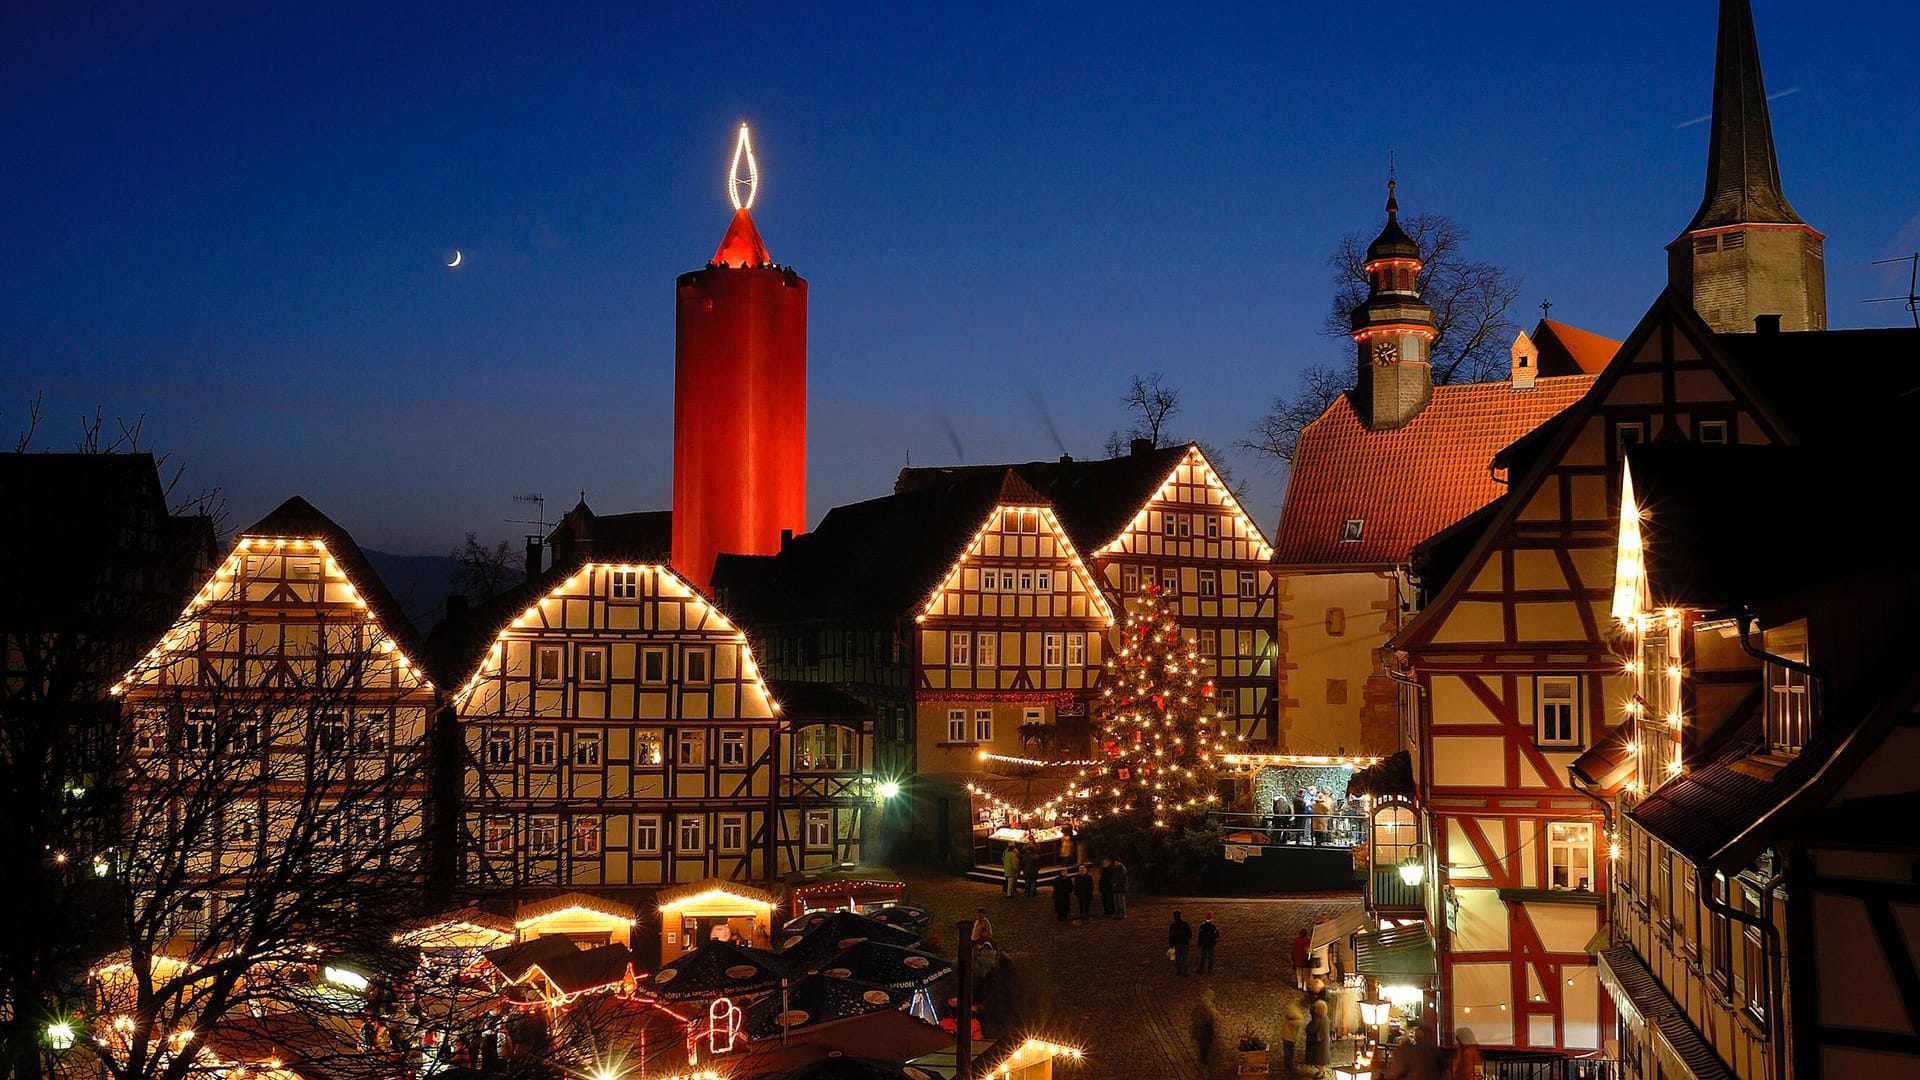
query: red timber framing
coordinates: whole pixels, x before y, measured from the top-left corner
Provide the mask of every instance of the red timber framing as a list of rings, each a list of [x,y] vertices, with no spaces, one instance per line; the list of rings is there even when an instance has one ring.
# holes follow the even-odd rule
[[[1450,556],[1436,543],[1424,568],[1427,604],[1390,646],[1420,692],[1409,696],[1419,795],[1434,845],[1438,887],[1429,908],[1439,949],[1440,1016],[1447,1037],[1467,1027],[1482,1045],[1585,1053],[1603,1049],[1614,1027],[1612,1010],[1586,946],[1604,926],[1608,888],[1606,820],[1598,805],[1570,787],[1566,767],[1621,719],[1633,691],[1614,649],[1610,611],[1621,460],[1639,442],[1693,440],[1708,420],[1733,443],[1761,444],[1782,440],[1782,429],[1723,356],[1700,318],[1675,295],[1664,293],[1582,400],[1501,456],[1514,477],[1510,493],[1487,515],[1477,537],[1455,537],[1464,555]]]

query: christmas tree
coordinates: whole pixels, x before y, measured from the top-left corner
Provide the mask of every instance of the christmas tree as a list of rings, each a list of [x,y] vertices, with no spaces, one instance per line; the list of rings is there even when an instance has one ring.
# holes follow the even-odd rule
[[[1177,610],[1158,583],[1147,584],[1127,614],[1119,649],[1109,654],[1102,679],[1103,691],[1094,708],[1101,749],[1107,763],[1104,777],[1090,783],[1089,796],[1098,814],[1115,815],[1134,812],[1149,816],[1160,828],[1217,804],[1216,771],[1223,753],[1242,737],[1228,730],[1228,721],[1196,648],[1182,637],[1175,615]]]

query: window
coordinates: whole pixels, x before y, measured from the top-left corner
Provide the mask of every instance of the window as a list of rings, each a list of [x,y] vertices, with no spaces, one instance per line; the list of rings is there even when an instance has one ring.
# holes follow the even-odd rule
[[[1239,630],[1236,635],[1238,644],[1236,655],[1250,658],[1255,656],[1254,641],[1254,632],[1250,630]]]
[[[1183,539],[1192,537],[1192,515],[1186,514],[1175,515],[1178,537]]]
[[[1343,636],[1346,628],[1346,616],[1343,608],[1331,607],[1326,610],[1324,621],[1325,632],[1330,637],[1336,637]]]
[[[1198,630],[1198,639],[1197,650],[1203,662],[1212,662],[1218,654],[1218,634],[1216,630],[1210,629]]]
[[[1054,668],[1064,665],[1064,635],[1060,633],[1044,633],[1043,638],[1043,651],[1042,662],[1044,667]]]
[[[833,836],[833,816],[831,811],[808,810],[805,819],[805,846],[811,849],[827,849],[832,846]]]
[[[1211,598],[1218,595],[1218,588],[1217,571],[1209,569],[1199,571],[1198,578],[1198,587],[1199,595],[1204,598]]]
[[[1577,676],[1541,676],[1535,678],[1535,701],[1536,743],[1542,746],[1562,746],[1579,745],[1578,707],[1579,703],[1579,689]]]
[[[1000,591],[1007,592],[1012,592],[1016,590],[1015,579],[1015,574],[1013,570],[1008,569],[1002,571],[1000,575]]]
[[[580,682],[588,684],[604,684],[607,680],[607,650],[603,647],[581,648],[579,655]]]
[[[997,634],[993,632],[979,632],[976,637],[975,644],[976,666],[989,668],[997,666]]]
[[[1414,854],[1418,843],[1418,829],[1414,810],[1406,804],[1384,804],[1374,812],[1372,851],[1374,865],[1381,866],[1401,862]]]
[[[483,852],[491,856],[509,855],[512,851],[513,841],[513,826],[510,819],[498,817],[486,818],[483,827]]]
[[[1243,570],[1238,573],[1238,594],[1243,599],[1256,599],[1258,594],[1257,577],[1255,571]]]
[[[1769,662],[1765,666],[1767,693],[1765,704],[1766,733],[1769,749],[1776,753],[1795,754],[1805,746],[1812,727],[1812,703],[1806,674],[1785,665]],[[1805,664],[1806,649],[1803,645],[1777,646],[1772,650],[1786,659]]]
[[[701,852],[704,848],[704,819],[697,817],[683,817],[678,820],[678,833],[676,850],[683,853]]]
[[[1645,440],[1645,424],[1640,422],[1622,422],[1615,426],[1615,443],[1616,454],[1619,459],[1624,459],[1631,448],[1642,444]]]
[[[557,731],[550,728],[534,729],[531,735],[530,744],[530,764],[537,767],[553,766],[556,762],[558,738]]]
[[[747,764],[748,752],[748,741],[747,732],[743,730],[727,730],[720,733],[720,763],[722,767],[743,767]]]
[[[668,671],[668,650],[664,647],[642,647],[640,658],[640,682],[644,685],[658,686],[666,683]]]
[[[1140,578],[1139,567],[1132,565],[1127,565],[1122,568],[1122,586],[1123,598],[1132,596],[1140,592]]]
[[[211,755],[215,751],[218,737],[215,713],[208,711],[197,711],[188,713],[181,730],[181,746],[186,753],[204,756]]]
[[[678,766],[698,768],[705,765],[704,734],[696,731],[682,731],[679,735],[677,761]]]
[[[361,755],[372,757],[385,756],[389,742],[390,716],[385,710],[363,714],[353,733],[355,752]]]
[[[1643,898],[1651,918],[1658,922],[1664,919],[1665,893],[1662,888],[1671,882],[1670,866],[1660,865],[1668,862],[1669,856],[1664,847],[1643,836],[1641,840],[1641,855]]]
[[[737,813],[720,814],[719,823],[719,831],[720,847],[723,852],[735,853],[744,851],[746,846],[746,815]]]
[[[1764,1024],[1766,1020],[1766,989],[1768,982],[1767,960],[1761,932],[1757,927],[1742,924],[1742,956],[1740,988],[1744,998],[1747,1012],[1757,1021]],[[1743,886],[1741,891],[1744,898],[1743,910],[1754,915],[1763,915],[1758,893]]]
[[[536,679],[539,685],[557,685],[563,680],[563,649],[558,646],[537,646],[536,651]]]
[[[1084,666],[1086,659],[1086,634],[1082,632],[1075,632],[1067,634],[1066,645],[1066,664],[1070,667]]]
[[[972,636],[971,632],[962,631],[948,634],[950,666],[959,667],[972,666]]]
[[[1744,231],[1733,231],[1721,235],[1721,250],[1736,250],[1744,247]]]
[[[602,734],[597,731],[576,731],[573,736],[573,762],[577,767],[598,768],[602,763]]]
[[[1036,571],[1036,591],[1044,593],[1052,591],[1052,575],[1050,570],[1042,569]]]
[[[709,684],[710,678],[711,649],[704,647],[687,647],[683,657],[683,679],[686,684],[696,686]]]
[[[168,730],[167,716],[162,712],[142,712],[134,721],[134,749],[137,754],[150,755],[161,753],[166,749]]]
[[[572,824],[572,854],[577,857],[592,857],[598,855],[601,847],[601,819],[594,816],[574,817]]]
[[[250,845],[255,843],[258,832],[259,810],[251,807],[236,807],[228,810],[225,815],[227,824],[226,839],[231,846]]]
[[[986,743],[992,741],[992,733],[993,713],[991,709],[975,709],[973,716],[973,737],[975,742]]]
[[[1696,432],[1697,442],[1704,444],[1726,444],[1729,440],[1728,422],[1722,420],[1703,420],[1698,422]]]
[[[355,847],[364,851],[372,849],[385,841],[386,833],[383,816],[379,810],[358,810],[352,815],[350,838]]]
[[[1732,946],[1731,920],[1716,912],[1711,915],[1709,950],[1709,970],[1712,982],[1724,992],[1730,991],[1732,984],[1731,950]]]
[[[998,578],[997,571],[989,569],[980,572],[980,587],[983,592],[998,592]]]
[[[487,766],[503,766],[511,764],[513,759],[513,734],[510,728],[488,728],[484,737],[484,748],[483,759]]]
[[[962,743],[967,741],[966,713],[964,709],[949,709],[947,716],[947,742],[952,743]]]
[[[559,846],[559,820],[557,815],[543,814],[529,817],[529,843],[530,853],[536,856],[556,854]]]
[[[1592,890],[1594,877],[1593,826],[1590,822],[1548,822],[1549,887],[1554,890],[1587,892]]]
[[[261,736],[259,717],[256,713],[247,712],[233,714],[227,734],[227,749],[230,754],[241,756],[251,755],[258,750]],[[384,717],[384,714],[369,714],[378,717]],[[384,738],[384,727],[380,732]],[[384,752],[384,742],[380,748]]]
[[[1028,569],[1024,569],[1019,572],[1019,591],[1024,593],[1034,591],[1034,575],[1032,570]]]
[[[636,736],[634,762],[635,767],[660,766],[664,760],[664,734],[658,729],[641,730]]]
[[[1040,707],[1028,707],[1022,709],[1022,726],[1045,724],[1045,709]]]
[[[796,769],[811,771],[852,771],[855,766],[857,735],[853,729],[835,725],[817,724],[801,728],[795,736]]]
[[[314,731],[317,749],[324,754],[339,754],[346,750],[349,740],[346,720],[344,714],[334,713],[317,714],[314,723]],[[191,714],[188,723],[190,728],[193,722]]]
[[[1341,542],[1359,542],[1362,538],[1363,527],[1364,523],[1363,519],[1346,519],[1343,523],[1340,538]]]
[[[1162,512],[1162,531],[1164,537],[1172,538],[1177,535],[1176,515],[1168,512]]]
[[[638,577],[638,571],[630,569],[616,569],[612,574],[611,595],[614,599],[635,599],[638,595],[637,581]]]
[[[1179,593],[1179,578],[1178,571],[1174,569],[1162,569],[1161,582],[1163,591],[1169,599]]]
[[[635,816],[633,823],[634,849],[636,853],[656,853],[660,852],[661,832],[661,819],[657,816]]]
[[[1205,519],[1204,531],[1206,538],[1217,539],[1220,535],[1220,518],[1216,515],[1207,515]]]

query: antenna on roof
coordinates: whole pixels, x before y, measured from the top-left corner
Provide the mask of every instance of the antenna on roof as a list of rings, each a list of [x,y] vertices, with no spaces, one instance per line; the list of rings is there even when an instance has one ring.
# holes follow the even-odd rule
[[[1910,277],[1908,293],[1904,296],[1894,296],[1866,299],[1862,303],[1901,302],[1912,316],[1916,329],[1920,329],[1920,288],[1920,251],[1907,256],[1873,261],[1872,265],[1889,265],[1905,262],[1910,264]]]
[[[511,523],[527,525],[537,525],[540,529],[543,538],[549,529],[549,525],[545,518],[544,511],[544,496],[539,493],[529,493],[510,496],[515,503],[530,504],[534,505],[537,520],[525,519],[507,519],[507,523]]]

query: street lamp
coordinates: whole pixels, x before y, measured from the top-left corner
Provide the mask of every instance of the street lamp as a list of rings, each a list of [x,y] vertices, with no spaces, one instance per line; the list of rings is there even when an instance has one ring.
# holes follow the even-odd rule
[[[897,782],[889,780],[879,784],[877,790],[878,795],[881,800],[889,800],[899,796],[901,789]]]
[[[70,1021],[60,1020],[49,1024],[46,1030],[48,1043],[53,1050],[69,1050],[75,1043],[75,1033]]]
[[[1424,863],[1417,851],[1398,865],[1398,873],[1403,883],[1409,887],[1419,887],[1424,880],[1425,868]]]

